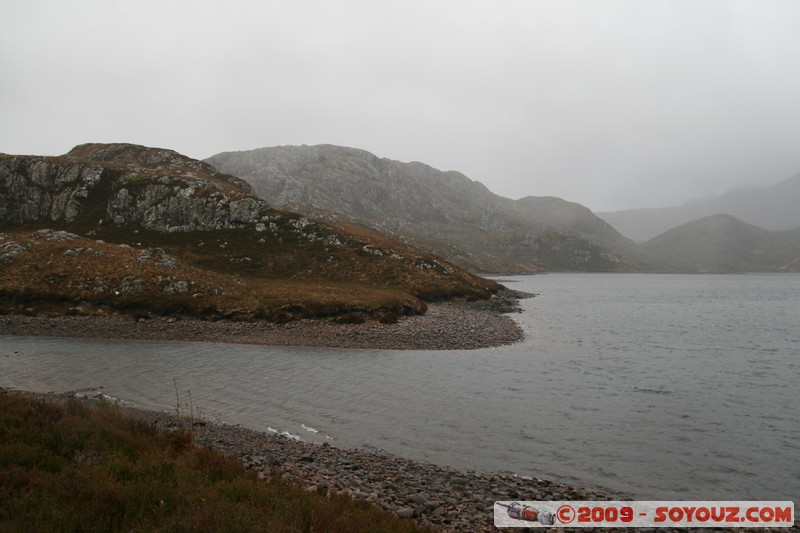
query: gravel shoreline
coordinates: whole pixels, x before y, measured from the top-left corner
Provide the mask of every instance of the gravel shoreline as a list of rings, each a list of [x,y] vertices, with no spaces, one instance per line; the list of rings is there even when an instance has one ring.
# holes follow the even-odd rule
[[[486,301],[431,303],[425,315],[401,318],[396,324],[383,324],[372,320],[361,324],[336,324],[321,320],[303,320],[281,324],[258,321],[248,322],[218,321],[165,317],[136,320],[127,315],[49,317],[45,316],[0,315],[0,335],[98,338],[188,342],[216,342],[223,343],[342,348],[434,350],[470,349],[494,347],[521,341],[525,336],[521,328],[511,317],[504,314],[518,309],[518,299],[532,295],[506,289]]]
[[[326,443],[320,444],[301,441],[279,434],[258,432],[240,426],[208,421],[195,421],[193,426],[187,417],[178,418],[174,413],[145,410],[120,404],[121,414],[145,421],[163,432],[192,427],[195,445],[207,447],[238,459],[262,478],[269,478],[274,468],[284,478],[319,493],[346,493],[355,498],[366,500],[422,525],[434,525],[446,532],[489,532],[498,531],[493,524],[493,502],[499,500],[593,500],[620,499],[591,489],[581,489],[550,481],[504,473],[489,474],[457,470],[389,455],[375,450],[337,448]],[[62,403],[73,397],[95,404],[101,402],[102,395],[88,397],[82,393],[71,392],[46,394],[0,389],[0,393],[14,393],[40,400]]]
[[[258,432],[241,426],[203,420],[190,421],[187,417],[179,418],[173,413],[146,410],[124,405],[118,405],[122,414],[145,422],[162,431],[168,432],[192,428],[195,445],[214,449],[239,460],[263,479],[268,479],[275,470],[284,478],[298,484],[308,490],[323,494],[346,493],[357,499],[365,500],[423,525],[433,525],[448,533],[465,532],[484,533],[500,531],[541,531],[541,528],[507,528],[500,530],[493,525],[493,505],[495,501],[540,501],[577,500],[590,501],[631,500],[627,496],[509,473],[484,473],[458,470],[389,455],[375,450],[337,448],[326,443],[321,444],[299,441],[281,434]],[[16,391],[0,388],[0,394],[10,393],[50,402],[64,403],[72,397],[94,404],[110,400],[98,395],[87,397],[84,393],[68,392],[59,394]],[[765,530],[752,528],[648,528],[640,531],[687,533],[691,532],[726,531],[741,533]],[[631,531],[631,528],[600,528],[604,533]],[[547,528],[551,531],[593,531],[593,529]],[[787,531],[796,532],[800,530],[796,524]]]

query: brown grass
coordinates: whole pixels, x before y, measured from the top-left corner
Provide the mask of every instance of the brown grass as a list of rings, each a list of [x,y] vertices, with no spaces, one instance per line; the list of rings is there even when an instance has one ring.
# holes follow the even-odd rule
[[[235,460],[214,451],[193,447],[191,433],[180,431],[170,434],[160,433],[148,425],[122,417],[113,406],[106,404],[94,407],[72,400],[63,407],[3,392],[0,396],[0,531],[141,531],[198,532],[209,531],[330,532],[396,532],[435,531],[430,528],[421,528],[386,511],[342,495],[324,496],[306,491],[274,476],[272,481],[262,481]]]
[[[213,319],[261,319],[279,322],[301,318],[324,318],[356,313],[378,320],[389,313],[396,316],[425,313],[426,302],[456,297],[479,298],[488,296],[497,284],[471,275],[441,261],[390,241],[377,238],[335,246],[268,235],[249,229],[171,234],[141,231],[132,236],[137,240],[130,246],[77,236],[69,240],[52,240],[53,232],[11,230],[0,245],[14,241],[26,249],[0,265],[0,312],[13,313],[77,314],[117,312],[148,315],[182,315]],[[160,265],[157,257],[142,261],[143,251],[154,248],[163,249],[175,267]],[[129,230],[123,234],[108,233],[106,240],[130,239]],[[382,256],[364,250],[364,246],[382,249]]]

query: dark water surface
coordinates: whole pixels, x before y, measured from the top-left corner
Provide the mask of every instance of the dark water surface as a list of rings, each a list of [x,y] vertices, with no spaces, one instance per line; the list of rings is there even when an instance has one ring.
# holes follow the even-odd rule
[[[400,351],[336,350],[233,345],[0,337],[0,386],[37,391],[99,390],[142,407],[175,410],[177,381],[183,413],[188,413],[188,389],[194,406],[204,416],[259,429],[285,431],[306,440],[325,441],[344,447],[369,446],[403,456],[467,469],[514,472],[621,491],[639,499],[800,500],[800,275],[665,275],[555,274],[505,279],[509,287],[541,294],[523,302],[525,312],[515,316],[527,331],[527,340],[514,346],[474,351]]]

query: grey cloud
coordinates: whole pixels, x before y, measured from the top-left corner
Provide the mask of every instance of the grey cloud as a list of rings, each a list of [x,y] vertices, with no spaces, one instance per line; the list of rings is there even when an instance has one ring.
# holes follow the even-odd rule
[[[199,159],[221,151],[274,145],[329,143],[360,147],[393,159],[423,161],[439,168],[459,170],[505,196],[556,195],[601,210],[674,203],[749,183],[773,183],[800,171],[800,69],[800,3],[789,0],[705,0],[510,1],[369,2],[356,0],[283,2],[146,0],[137,2],[8,0],[0,6],[0,66],[4,82],[0,87],[0,151],[15,153],[63,153],[79,142],[125,141],[172,148]]]

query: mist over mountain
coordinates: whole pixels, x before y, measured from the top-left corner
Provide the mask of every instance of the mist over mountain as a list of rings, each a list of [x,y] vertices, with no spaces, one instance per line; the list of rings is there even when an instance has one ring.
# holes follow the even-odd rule
[[[535,272],[540,270],[625,271],[641,269],[645,262],[640,249],[584,206],[553,197],[531,197],[513,200],[496,195],[482,184],[454,171],[441,171],[420,162],[405,163],[378,157],[364,150],[329,145],[303,146],[274,147],[218,154],[205,160],[222,172],[240,177],[249,183],[260,197],[278,207],[333,221],[363,225],[432,251],[464,267],[485,272]]]
[[[749,224],[729,215],[717,214],[689,222],[666,232],[646,242],[643,246],[650,256],[659,261],[670,270],[685,272],[720,272],[724,273],[747,272],[800,272],[800,228],[786,231],[771,231]]]
[[[609,223],[623,235],[637,242],[644,242],[668,230],[693,220],[720,213],[728,214],[745,222],[770,230],[788,230],[800,227],[800,173],[773,186],[741,189],[734,189],[714,198],[690,202],[676,207],[632,209],[613,212],[599,212],[594,214]]]

